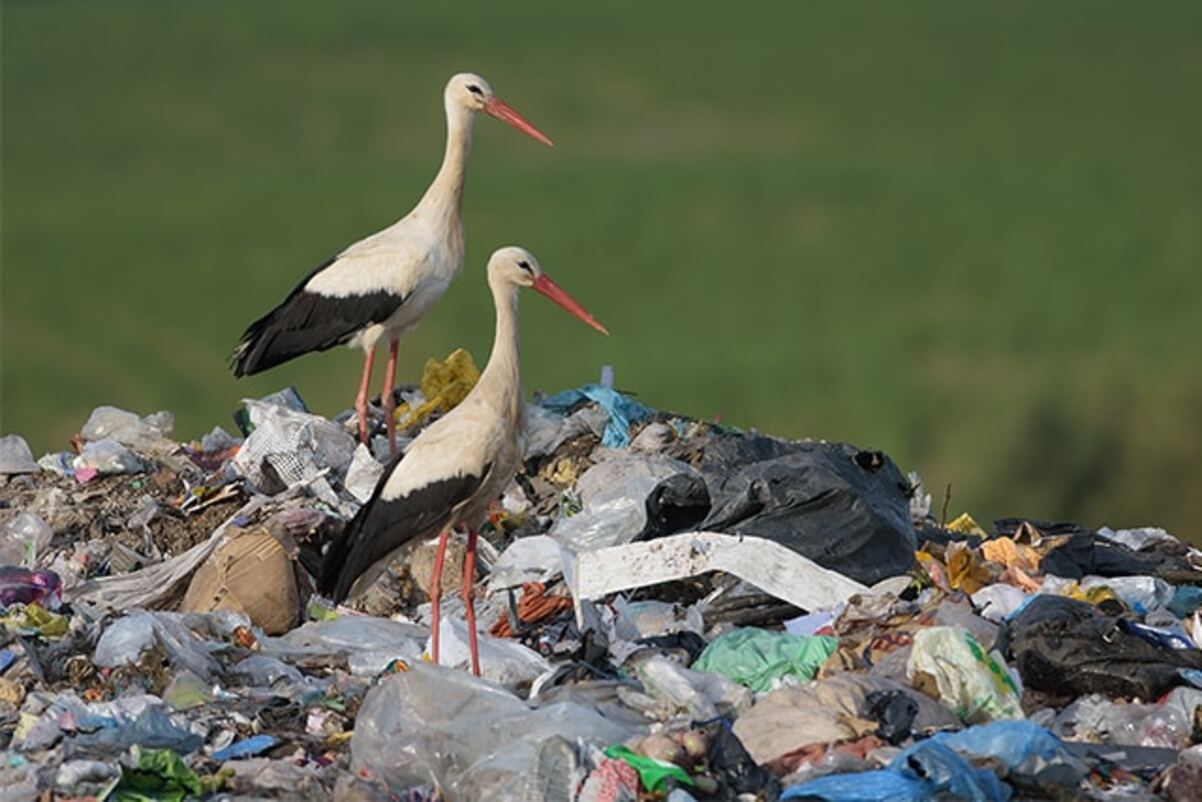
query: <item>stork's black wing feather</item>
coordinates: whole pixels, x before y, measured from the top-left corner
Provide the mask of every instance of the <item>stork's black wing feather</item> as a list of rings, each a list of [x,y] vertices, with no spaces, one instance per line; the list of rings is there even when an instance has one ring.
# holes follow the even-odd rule
[[[305,286],[314,275],[336,262],[339,257],[335,255],[317,267],[299,283],[282,303],[247,328],[234,351],[231,360],[234,374],[239,377],[255,374],[307,353],[324,350],[345,343],[366,326],[386,320],[404,301],[404,297],[384,291],[341,297],[333,297],[306,291]]]
[[[407,495],[392,499],[383,499],[380,494],[399,459],[393,462],[381,477],[370,500],[361,508],[342,533],[331,543],[323,561],[318,587],[318,591],[339,603],[347,597],[356,580],[378,562],[413,538],[421,536],[446,523],[459,505],[470,498],[481,485],[491,469],[491,464],[485,466],[479,475],[467,474],[436,481],[416,489]]]

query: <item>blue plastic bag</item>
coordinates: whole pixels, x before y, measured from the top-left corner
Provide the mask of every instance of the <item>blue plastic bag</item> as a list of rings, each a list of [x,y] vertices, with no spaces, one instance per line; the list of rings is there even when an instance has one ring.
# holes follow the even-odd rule
[[[615,390],[595,384],[589,384],[575,390],[562,391],[544,399],[541,404],[544,408],[563,413],[583,400],[591,400],[600,405],[606,412],[609,418],[603,436],[601,445],[610,448],[629,446],[629,425],[653,415],[653,411],[639,403],[627,398]]]

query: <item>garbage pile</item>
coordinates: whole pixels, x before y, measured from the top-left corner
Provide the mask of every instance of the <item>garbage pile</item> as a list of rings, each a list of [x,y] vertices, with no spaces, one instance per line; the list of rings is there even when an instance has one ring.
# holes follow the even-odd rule
[[[7,435],[0,448],[0,799],[158,800],[243,797],[361,800],[817,800],[1200,799],[1202,783],[1202,554],[1159,528],[1111,530],[1013,517],[984,530],[968,514],[941,523],[920,480],[879,452],[842,444],[783,440],[647,408],[606,383],[533,399],[525,467],[496,503],[481,537],[477,595],[482,678],[467,672],[467,630],[453,565],[442,574],[441,662],[429,663],[429,595],[434,543],[414,543],[360,600],[336,609],[312,592],[323,548],[370,495],[388,453],[383,436],[357,445],[351,412],[330,420],[310,413],[294,390],[243,403],[235,414],[236,434],[217,428],[196,441],[176,442],[171,415],[96,408],[67,450],[35,460],[23,438]],[[463,397],[447,384],[475,380],[460,354],[429,365],[423,385],[398,390],[404,443]],[[448,559],[462,563],[465,538],[456,534]]]

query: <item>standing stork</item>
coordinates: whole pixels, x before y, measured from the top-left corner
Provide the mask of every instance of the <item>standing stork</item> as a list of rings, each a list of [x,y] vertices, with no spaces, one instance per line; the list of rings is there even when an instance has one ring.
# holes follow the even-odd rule
[[[480,674],[472,589],[478,528],[484,522],[488,508],[511,480],[524,455],[526,439],[525,404],[520,375],[518,349],[518,291],[525,286],[543,294],[592,327],[608,335],[608,331],[545,274],[531,253],[516,246],[498,249],[489,260],[487,271],[496,309],[496,337],[489,361],[477,384],[457,407],[424,430],[407,448],[403,458],[391,462],[367,502],[328,549],[320,571],[319,591],[339,602],[364,592],[408,542],[440,534],[430,588],[432,604],[432,659],[439,660],[441,574],[450,530],[458,525],[467,528],[468,539],[462,579],[473,673]]]
[[[355,406],[361,442],[368,442],[367,400],[375,347],[383,338],[389,339],[389,355],[382,393],[390,451],[395,456],[394,386],[399,337],[415,327],[445,292],[462,265],[464,242],[461,206],[474,112],[484,111],[549,146],[554,143],[496,95],[486,80],[477,75],[464,73],[452,76],[444,91],[448,138],[441,168],[417,206],[398,222],[347,247],[306,276],[281,304],[248,327],[232,355],[233,373],[238,377],[255,374],[305,354],[345,344],[365,350],[364,367]]]

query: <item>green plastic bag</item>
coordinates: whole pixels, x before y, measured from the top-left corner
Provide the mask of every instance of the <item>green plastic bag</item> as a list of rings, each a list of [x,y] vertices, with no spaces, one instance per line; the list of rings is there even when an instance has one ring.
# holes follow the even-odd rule
[[[837,639],[829,636],[800,636],[754,628],[742,628],[722,635],[707,646],[692,666],[694,670],[720,674],[758,692],[771,690],[776,680],[790,675],[803,680],[811,679],[818,669],[837,648]]]
[[[604,750],[604,754],[609,758],[623,761],[632,767],[638,772],[641,784],[648,790],[654,792],[668,778],[672,778],[689,785],[694,785],[693,781],[685,770],[675,764],[638,754],[622,744],[614,744]]]
[[[198,776],[183,760],[180,756],[170,749],[144,749],[134,746],[135,768],[123,768],[122,777],[108,798],[112,802],[180,802],[189,797],[198,797],[204,793],[204,788]]]

